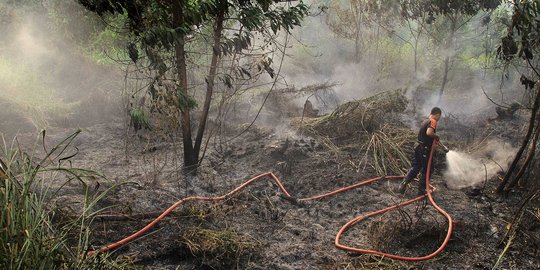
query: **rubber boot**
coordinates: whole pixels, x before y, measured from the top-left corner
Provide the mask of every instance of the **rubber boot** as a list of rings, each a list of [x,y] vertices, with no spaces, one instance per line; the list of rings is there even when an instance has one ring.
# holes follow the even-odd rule
[[[407,186],[410,181],[411,180],[404,180],[402,181],[399,186],[397,190],[398,193],[403,194],[404,194],[407,188]]]

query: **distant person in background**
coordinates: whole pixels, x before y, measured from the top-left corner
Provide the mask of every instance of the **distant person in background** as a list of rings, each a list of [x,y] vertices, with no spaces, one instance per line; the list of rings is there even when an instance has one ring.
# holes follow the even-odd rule
[[[428,162],[431,151],[431,147],[434,140],[438,141],[439,137],[436,133],[437,122],[441,118],[442,112],[440,108],[434,107],[431,111],[429,117],[422,122],[418,135],[418,141],[414,151],[414,156],[412,162],[412,166],[398,188],[398,192],[402,194],[404,193],[410,181],[412,180],[421,172],[422,174],[420,178],[418,190],[418,195],[424,195],[426,192],[426,177]],[[432,175],[433,169],[433,162],[429,173]]]

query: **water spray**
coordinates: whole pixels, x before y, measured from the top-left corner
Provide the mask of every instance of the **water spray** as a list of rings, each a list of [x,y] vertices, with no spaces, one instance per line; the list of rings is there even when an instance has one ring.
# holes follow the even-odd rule
[[[448,187],[452,189],[459,189],[469,187],[473,187],[481,184],[495,176],[499,172],[506,169],[513,159],[516,149],[507,143],[495,140],[491,140],[476,148],[474,153],[454,150],[446,153],[446,168],[444,172],[444,179]],[[439,142],[444,149],[446,147]]]

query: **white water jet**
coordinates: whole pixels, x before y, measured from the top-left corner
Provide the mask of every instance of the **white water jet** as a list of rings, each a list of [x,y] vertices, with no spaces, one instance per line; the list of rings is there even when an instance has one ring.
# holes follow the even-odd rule
[[[495,176],[498,172],[506,170],[515,153],[515,149],[508,144],[497,141],[490,141],[482,148],[473,154],[469,154],[457,151],[449,151],[446,156],[447,164],[447,168],[444,174],[444,178],[448,187],[455,189],[463,188],[477,185]]]

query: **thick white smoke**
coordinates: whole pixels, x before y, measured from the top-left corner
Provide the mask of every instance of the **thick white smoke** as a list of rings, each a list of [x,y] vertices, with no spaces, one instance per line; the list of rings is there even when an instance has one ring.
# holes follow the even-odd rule
[[[448,187],[456,189],[474,186],[496,175],[499,171],[506,170],[509,164],[516,153],[516,149],[509,144],[497,140],[493,140],[486,143],[485,146],[471,154],[454,151],[447,152],[447,169],[444,173],[444,178]]]

